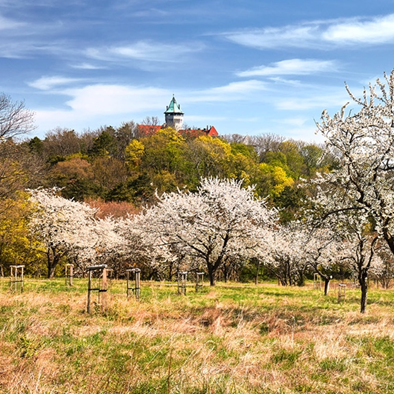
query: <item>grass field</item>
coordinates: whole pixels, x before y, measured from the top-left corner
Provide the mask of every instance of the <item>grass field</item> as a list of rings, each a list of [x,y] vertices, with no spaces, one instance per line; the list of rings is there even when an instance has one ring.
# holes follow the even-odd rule
[[[366,315],[359,314],[359,289],[347,290],[345,303],[337,303],[337,291],[334,284],[329,296],[325,297],[310,284],[302,288],[279,287],[273,284],[218,284],[216,288],[204,287],[202,292],[196,294],[191,286],[186,296],[176,295],[176,287],[154,282],[142,283],[141,302],[126,298],[125,281],[113,281],[108,296],[107,312],[86,314],[86,279],[76,279],[72,288],[65,286],[64,279],[48,280],[26,279],[23,294],[9,293],[7,280],[0,282],[0,393],[9,393],[212,393],[394,393],[394,291],[370,289]]]

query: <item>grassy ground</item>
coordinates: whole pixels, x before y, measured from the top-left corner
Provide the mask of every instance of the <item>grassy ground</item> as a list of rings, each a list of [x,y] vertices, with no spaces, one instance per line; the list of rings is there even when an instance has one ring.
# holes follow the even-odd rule
[[[347,290],[345,303],[338,304],[336,288],[327,298],[310,285],[303,288],[285,288],[274,285],[219,284],[215,289],[205,287],[201,293],[195,293],[191,287],[186,296],[176,296],[176,287],[155,283],[142,283],[141,302],[126,299],[124,281],[113,281],[108,297],[108,310],[104,313],[86,313],[86,279],[77,279],[73,288],[66,287],[63,278],[50,281],[26,279],[23,295],[8,292],[8,281],[0,282],[0,393],[194,393],[387,393],[394,393],[394,291],[371,289],[369,295],[369,304],[365,315],[359,314],[359,289]]]

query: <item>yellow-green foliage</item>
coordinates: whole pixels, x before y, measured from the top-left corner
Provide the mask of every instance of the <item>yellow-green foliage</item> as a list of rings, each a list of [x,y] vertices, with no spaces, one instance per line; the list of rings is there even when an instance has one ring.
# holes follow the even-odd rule
[[[291,177],[287,175],[286,171],[282,167],[275,165],[265,163],[261,163],[259,166],[261,173],[265,178],[265,181],[268,187],[267,188],[268,193],[273,197],[279,196],[283,191],[285,187],[289,187],[293,185],[294,181]]]
[[[130,171],[133,171],[138,168],[141,163],[141,160],[144,154],[145,147],[144,147],[143,143],[138,140],[134,139],[126,148],[125,153],[125,161],[126,165]]]
[[[8,208],[0,214],[0,264],[6,267],[13,264],[26,264],[28,272],[33,273],[38,269],[42,261],[42,254],[39,247],[39,243],[30,237],[28,226],[28,221],[29,213],[32,208],[27,198],[27,194],[22,192],[18,194],[16,199],[12,199],[2,200],[2,204]]]
[[[217,176],[221,178],[228,177],[232,177],[229,173],[231,169],[231,146],[226,142],[217,138],[213,138],[210,136],[200,136],[191,144],[189,153],[193,162],[197,169],[199,176],[209,177],[212,176]]]
[[[145,196],[153,195],[155,189],[161,192],[174,190],[178,187],[186,186],[192,190],[196,188],[201,177],[214,177],[236,179],[243,179],[245,186],[257,184],[256,192],[259,196],[277,198],[286,188],[291,188],[297,178],[304,174],[306,166],[300,150],[294,142],[283,142],[280,146],[281,150],[265,153],[263,164],[259,162],[259,158],[253,147],[240,143],[230,143],[225,140],[205,135],[192,139],[185,139],[172,128],[160,129],[157,133],[131,142],[126,149],[126,164],[131,178],[135,180],[132,187],[139,187]],[[311,162],[316,159],[321,150],[305,149],[305,153]]]

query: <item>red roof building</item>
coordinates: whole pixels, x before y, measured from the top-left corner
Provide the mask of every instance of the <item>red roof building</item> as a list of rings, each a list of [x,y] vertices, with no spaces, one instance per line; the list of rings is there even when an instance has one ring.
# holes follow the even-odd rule
[[[176,130],[181,134],[187,138],[193,137],[196,138],[200,136],[205,135],[216,137],[218,136],[218,132],[214,126],[208,126],[202,129],[182,129],[183,121],[183,117],[184,113],[180,110],[180,106],[176,100],[174,96],[170,103],[166,108],[165,115],[165,121],[167,122],[162,125],[138,125],[138,132],[140,136],[147,136],[152,135],[156,133],[161,129],[168,127],[170,127]]]
[[[138,127],[138,131],[141,136],[147,136],[152,135],[156,133],[161,129],[164,127],[160,125],[137,125]]]

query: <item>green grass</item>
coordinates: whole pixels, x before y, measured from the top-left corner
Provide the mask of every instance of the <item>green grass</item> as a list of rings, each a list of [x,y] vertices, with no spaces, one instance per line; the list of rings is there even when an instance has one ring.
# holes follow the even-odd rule
[[[107,310],[103,312],[93,306],[91,315],[86,313],[87,279],[74,279],[74,287],[66,287],[64,279],[42,280],[25,278],[23,294],[9,292],[9,281],[0,280],[0,393],[186,393],[378,393],[394,393],[394,291],[370,289],[367,312],[364,316],[359,313],[359,289],[347,289],[345,302],[338,304],[336,289],[332,288],[328,298],[310,286],[299,288],[285,288],[270,284],[255,285],[234,283],[218,285],[214,288],[205,287],[197,294],[191,285],[185,296],[176,295],[176,286],[170,283],[143,282],[141,292],[141,302],[126,299],[126,281],[113,281],[109,289]]]

